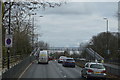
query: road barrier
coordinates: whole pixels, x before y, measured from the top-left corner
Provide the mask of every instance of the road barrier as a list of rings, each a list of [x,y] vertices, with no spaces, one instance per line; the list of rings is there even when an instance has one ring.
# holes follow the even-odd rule
[[[120,68],[119,67],[115,67],[106,65],[104,65],[106,68],[107,73],[109,73],[116,76],[120,76]]]
[[[14,66],[2,74],[2,77],[3,79],[8,78],[18,78],[20,75],[31,62],[35,60],[34,56],[28,56],[28,57],[24,59],[18,64]]]

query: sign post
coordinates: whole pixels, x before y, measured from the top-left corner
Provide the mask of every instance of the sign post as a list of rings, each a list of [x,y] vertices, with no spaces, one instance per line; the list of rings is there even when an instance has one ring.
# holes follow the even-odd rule
[[[9,69],[10,65],[10,47],[12,47],[12,38],[10,30],[11,24],[10,26],[11,22],[11,18],[10,20],[11,12],[11,2],[9,2],[9,21],[8,32],[8,36],[6,36],[5,42],[7,49],[7,55],[8,53],[7,58],[7,69]]]
[[[7,47],[7,52],[8,56],[7,59],[8,57],[7,65],[7,69],[9,69],[10,61],[10,55],[9,57],[10,53],[10,47],[12,47],[12,35],[8,34],[7,36],[6,34],[5,43],[5,47]]]

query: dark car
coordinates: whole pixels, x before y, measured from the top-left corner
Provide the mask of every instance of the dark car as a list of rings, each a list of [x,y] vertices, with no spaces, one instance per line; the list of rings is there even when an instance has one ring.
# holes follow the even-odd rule
[[[62,66],[63,64],[64,68],[66,66],[72,67],[75,67],[75,60],[72,58],[68,58],[64,59]]]

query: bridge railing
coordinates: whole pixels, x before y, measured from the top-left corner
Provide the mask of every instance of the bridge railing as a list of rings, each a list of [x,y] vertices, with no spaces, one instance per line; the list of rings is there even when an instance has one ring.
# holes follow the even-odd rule
[[[91,48],[89,48],[89,49],[96,54],[94,55],[100,58],[100,59],[104,60],[105,59],[101,56]]]
[[[95,57],[95,59],[99,60],[103,60],[105,59],[92,49],[91,48],[87,48],[86,50],[90,56],[91,55],[93,57]]]

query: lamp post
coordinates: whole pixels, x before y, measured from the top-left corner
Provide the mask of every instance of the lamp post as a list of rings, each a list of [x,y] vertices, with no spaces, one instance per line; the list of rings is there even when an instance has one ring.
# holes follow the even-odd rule
[[[118,52],[120,55],[120,0],[118,3]]]
[[[35,19],[34,15],[36,15],[36,13],[31,13],[33,14],[29,14],[29,16],[33,15],[32,22],[32,45],[33,47],[32,48],[34,49],[34,31],[35,23]],[[38,17],[42,17],[44,16],[40,16]]]
[[[106,39],[107,37],[106,41],[107,39],[106,46],[108,55],[109,54],[108,41],[109,40],[108,37],[108,19],[106,17],[102,19],[106,20]]]

